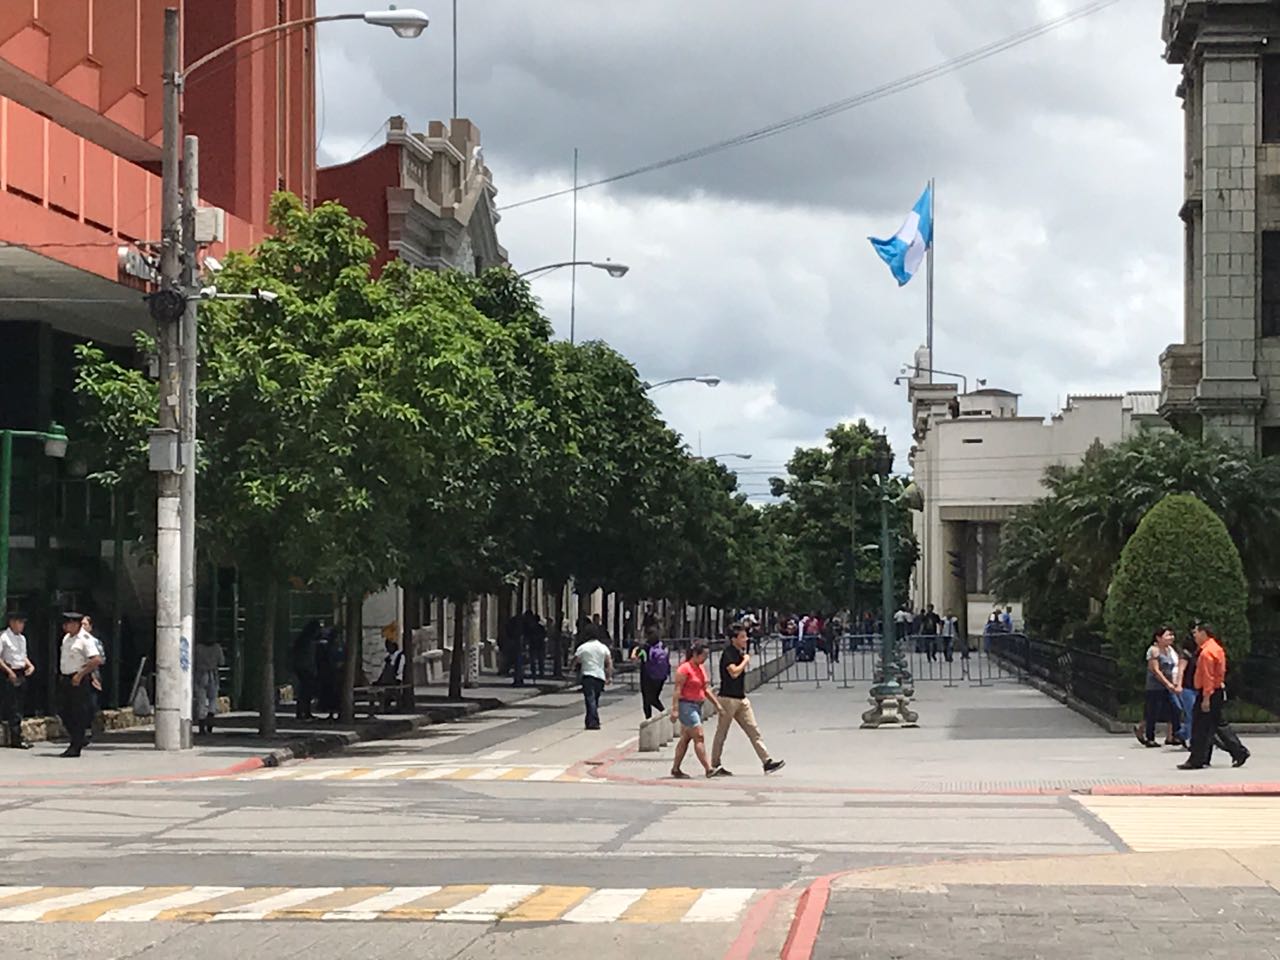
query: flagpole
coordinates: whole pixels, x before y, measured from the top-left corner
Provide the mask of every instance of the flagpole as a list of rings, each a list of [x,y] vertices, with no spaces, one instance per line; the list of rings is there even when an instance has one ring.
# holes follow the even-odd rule
[[[926,280],[927,284],[926,303],[926,346],[929,371],[928,382],[933,383],[934,352],[934,324],[933,315],[934,293],[934,242],[936,238],[936,204],[935,181],[931,176],[929,183],[931,236],[927,251],[927,271]]]

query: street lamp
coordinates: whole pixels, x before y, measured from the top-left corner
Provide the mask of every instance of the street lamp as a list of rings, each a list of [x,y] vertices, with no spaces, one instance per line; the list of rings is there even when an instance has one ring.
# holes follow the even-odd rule
[[[13,440],[17,438],[43,441],[45,455],[58,460],[65,457],[68,444],[68,437],[63,427],[55,421],[47,432],[0,429],[0,604],[7,608],[10,534],[10,514],[12,459]]]
[[[197,330],[198,303],[195,226],[198,197],[198,143],[195,137],[181,138],[180,97],[189,76],[235,48],[261,38],[325,22],[356,20],[391,29],[399,38],[417,38],[428,28],[429,18],[418,10],[390,10],[308,17],[272,25],[235,38],[183,67],[181,61],[180,12],[174,8],[165,9],[163,62],[164,76],[162,166],[160,291],[148,301],[158,329],[157,343],[160,362],[158,431],[154,436],[177,438],[182,453],[176,464],[168,457],[153,464],[158,474],[156,572],[156,747],[167,751],[191,747],[192,680],[190,670],[195,613],[195,518]],[[274,678],[267,668],[262,679],[268,702],[274,695]],[[274,721],[268,718],[263,733],[274,733]]]
[[[722,382],[718,376],[686,376],[664,380],[654,383],[643,381],[642,386],[645,391],[651,391],[662,387],[680,383],[698,383],[714,388]]]
[[[620,278],[626,275],[630,269],[628,265],[612,261],[589,261],[569,260],[545,265],[522,272],[517,275],[522,278],[530,278],[538,274],[545,274],[564,267],[574,267],[578,266],[589,267],[605,271],[613,278]]]
[[[753,458],[751,453],[720,453],[703,457],[698,457],[694,459],[715,460],[725,458],[732,458],[747,461]]]
[[[880,663],[875,682],[870,691],[871,709],[862,713],[862,727],[877,728],[883,725],[915,726],[919,715],[908,707],[912,693],[910,674],[899,653],[893,616],[895,609],[893,579],[893,548],[889,523],[889,481],[894,457],[887,439],[881,434],[874,449],[857,460],[857,468],[878,478],[880,498],[880,535],[882,607],[881,648]]]

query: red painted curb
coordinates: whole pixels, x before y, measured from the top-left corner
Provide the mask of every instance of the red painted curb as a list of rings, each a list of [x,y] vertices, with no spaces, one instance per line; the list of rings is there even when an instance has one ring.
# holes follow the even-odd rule
[[[231,776],[249,772],[267,766],[263,757],[253,757],[224,768],[193,771],[177,774],[169,774],[90,780],[48,780],[26,781],[0,781],[0,788],[100,786],[161,782],[176,782],[204,778],[215,778]]]
[[[747,914],[739,934],[721,960],[749,960],[765,924],[773,914],[785,891],[781,889],[775,889],[759,900]]]
[[[801,897],[786,940],[780,955],[780,960],[810,960],[820,931],[824,912],[828,902],[832,879],[849,871],[844,871],[815,879],[806,889]]]

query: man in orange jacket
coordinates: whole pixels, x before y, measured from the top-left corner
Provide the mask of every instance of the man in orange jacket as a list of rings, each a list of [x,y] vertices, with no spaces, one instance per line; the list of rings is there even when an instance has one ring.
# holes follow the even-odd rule
[[[1221,746],[1231,754],[1234,768],[1243,766],[1251,755],[1223,717],[1225,699],[1226,655],[1212,627],[1204,623],[1197,623],[1194,635],[1199,650],[1194,680],[1197,696],[1192,725],[1191,756],[1178,768],[1188,770],[1202,769],[1209,766],[1216,737]]]

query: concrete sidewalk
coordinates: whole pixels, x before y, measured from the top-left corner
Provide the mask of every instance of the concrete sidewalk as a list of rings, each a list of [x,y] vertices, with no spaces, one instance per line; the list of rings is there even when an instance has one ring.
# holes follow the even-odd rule
[[[866,691],[825,683],[769,684],[750,694],[765,740],[773,756],[788,761],[785,771],[769,779],[770,788],[896,794],[918,793],[1009,795],[1071,793],[1248,792],[1280,794],[1280,742],[1273,737],[1245,737],[1253,755],[1245,767],[1233,770],[1228,757],[1216,752],[1212,769],[1190,772],[1176,769],[1188,754],[1179,748],[1146,749],[1134,739],[1107,734],[1072,710],[1037,691],[1011,680],[980,687],[919,683],[914,704],[920,715],[920,728],[860,729],[862,711],[867,708]],[[657,753],[626,752],[598,766],[598,775],[623,782],[662,783],[669,774],[672,752],[670,745]],[[763,781],[760,765],[741,731],[731,731],[723,761],[734,773]],[[634,736],[638,711],[629,723],[609,728],[609,740],[621,739],[625,729]],[[721,781],[701,784],[710,789]]]
[[[148,780],[176,780],[233,775],[295,759],[332,754],[361,743],[417,735],[430,739],[430,729],[473,714],[499,709],[566,689],[573,680],[516,687],[508,684],[483,684],[466,690],[463,700],[449,700],[446,691],[432,687],[418,688],[417,713],[359,717],[354,724],[296,721],[290,704],[281,706],[277,714],[277,733],[269,738],[258,734],[256,713],[236,712],[218,715],[213,735],[198,737],[190,751],[162,752],[153,748],[154,728],[149,726],[98,733],[80,758],[61,758],[64,742],[40,742],[30,751],[0,750],[0,787],[107,784]]]
[[[969,955],[990,958],[1059,960],[1145,956],[1275,960],[1280,954],[1280,847],[1266,847],[941,864],[860,871],[814,884],[798,908],[785,958],[835,960],[905,956],[927,960]]]

